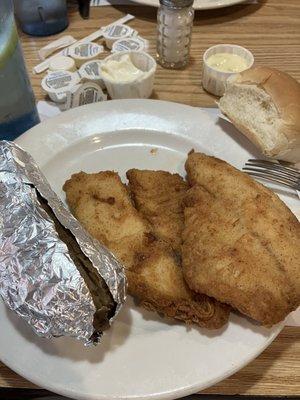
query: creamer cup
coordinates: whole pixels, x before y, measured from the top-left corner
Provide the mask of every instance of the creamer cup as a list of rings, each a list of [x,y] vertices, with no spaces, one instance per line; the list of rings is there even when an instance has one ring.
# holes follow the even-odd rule
[[[128,26],[124,24],[115,24],[110,26],[109,26],[104,30],[103,35],[105,39],[106,46],[110,49],[112,49],[113,43],[120,39],[123,39],[135,36],[139,33]]]
[[[42,88],[49,96],[54,102],[60,103],[64,103],[66,100],[66,92],[75,85],[79,83],[80,79],[79,75],[77,73],[66,71],[54,71],[48,73],[43,79],[41,83]]]
[[[105,88],[105,84],[104,84],[101,72],[101,68],[102,62],[101,60],[93,60],[85,63],[81,66],[79,70],[79,74],[81,78],[81,82],[86,82],[90,81],[96,83],[101,86],[102,90],[103,89]]]
[[[49,66],[49,70],[52,71],[67,71],[74,72],[76,71],[76,67],[75,62],[72,58],[64,56],[57,56],[50,61]]]
[[[92,42],[85,42],[87,43],[82,43],[74,47],[69,49],[68,55],[71,56],[74,60],[78,69],[79,68],[86,62],[99,58],[99,56],[104,50],[103,46]]]
[[[97,102],[106,101],[107,99],[107,95],[103,93],[103,92],[100,86],[94,82],[87,82],[78,84],[73,87],[66,93],[67,97],[65,105],[65,110],[83,105]]]
[[[113,43],[112,47],[112,51],[113,53],[117,52],[126,51],[145,51],[148,49],[149,45],[148,41],[142,38],[137,36],[138,37],[132,37],[123,39],[119,39],[115,42]]]

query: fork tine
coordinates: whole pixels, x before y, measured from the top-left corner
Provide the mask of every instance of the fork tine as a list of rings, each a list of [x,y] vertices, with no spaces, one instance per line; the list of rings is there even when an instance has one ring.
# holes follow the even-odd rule
[[[280,164],[273,161],[265,160],[249,159],[247,163],[253,165],[269,168],[279,169],[288,173],[294,174],[298,176],[300,176],[300,171],[296,168]]]
[[[249,159],[245,164],[243,170],[250,175],[269,181],[275,182],[289,187],[300,191],[300,171],[297,169],[289,166],[285,166],[279,163],[269,160],[265,160]]]
[[[286,167],[280,164],[271,164],[273,163],[268,164],[263,163],[259,160],[256,161],[258,162],[248,162],[251,160],[249,160],[244,164],[256,166],[261,168],[272,169],[277,169],[285,172],[296,176],[300,175],[300,171],[296,169]]]
[[[291,170],[291,171],[299,173],[300,172],[298,168],[292,166],[288,163],[283,161],[277,162],[269,160],[257,159],[249,159],[248,162],[255,163],[264,164],[266,165],[279,166],[285,169]]]
[[[291,179],[284,176],[280,176],[278,173],[274,173],[270,170],[265,170],[263,171],[256,168],[248,167],[244,167],[243,170],[248,171],[255,172],[267,177],[271,177],[275,179],[277,179],[292,185],[293,184],[297,184],[297,180]]]
[[[292,180],[296,183],[299,181],[300,177],[300,176],[298,177],[295,175],[290,173],[283,170],[263,167],[257,166],[252,165],[254,164],[246,163],[244,168],[242,169],[255,171],[263,173],[271,173],[275,176],[276,176]]]
[[[287,182],[277,178],[278,177],[270,176],[265,175],[267,174],[251,171],[246,171],[247,173],[248,174],[255,177],[258,177],[265,180],[270,181],[284,185],[293,189],[300,190],[300,186],[298,184],[298,186],[294,183]]]
[[[297,170],[292,168],[288,168],[279,164],[273,164],[261,163],[260,160],[257,162],[246,162],[246,165],[253,166],[260,168],[279,171],[286,174],[287,175],[300,179],[300,171]]]

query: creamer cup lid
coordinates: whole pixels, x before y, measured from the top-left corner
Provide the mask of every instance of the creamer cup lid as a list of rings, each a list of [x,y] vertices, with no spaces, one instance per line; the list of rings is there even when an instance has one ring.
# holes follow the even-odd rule
[[[49,66],[49,70],[54,71],[71,71],[71,72],[76,70],[75,62],[72,58],[64,56],[57,56],[51,60]]]
[[[66,109],[74,108],[83,105],[107,100],[107,95],[103,93],[103,92],[100,86],[93,82],[87,82],[85,83],[76,85],[69,90],[66,94],[67,98],[66,103]]]
[[[91,57],[94,57],[103,52],[104,50],[103,46],[92,42],[85,42],[87,43],[82,43],[69,50],[69,54],[72,58],[77,59],[87,59]]]
[[[112,52],[131,51],[145,51],[148,47],[148,41],[140,37],[133,37],[135,38],[129,37],[131,38],[127,38],[119,39],[113,43],[112,48]]]
[[[80,78],[78,74],[73,72],[65,71],[54,71],[48,73],[42,80],[41,85],[43,89],[48,93],[62,93],[66,91],[71,87],[79,82]]]
[[[136,31],[126,25],[122,24],[116,24],[109,26],[104,30],[103,35],[105,38],[114,39],[122,38],[132,36],[134,35]]]
[[[98,79],[102,77],[101,72],[101,65],[104,63],[100,60],[92,60],[85,63],[80,67],[79,72],[80,76],[87,79]]]

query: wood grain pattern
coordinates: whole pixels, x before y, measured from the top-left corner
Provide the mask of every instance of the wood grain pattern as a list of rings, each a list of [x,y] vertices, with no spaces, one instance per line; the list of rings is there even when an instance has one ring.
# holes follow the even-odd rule
[[[217,10],[197,11],[195,15],[191,53],[191,63],[185,70],[181,71],[168,70],[158,67],[155,79],[155,89],[152,97],[163,100],[174,101],[195,106],[214,106],[216,98],[204,91],[201,85],[202,57],[206,48],[221,42],[239,44],[248,48],[253,52],[256,64],[272,66],[284,70],[300,81],[300,0],[291,0],[284,2],[277,0],[259,0],[257,4],[246,4]],[[89,20],[81,20],[76,9],[70,6],[70,24],[67,33],[79,39],[120,17],[125,13],[131,13],[137,17],[128,24],[138,30],[141,35],[150,41],[150,53],[155,56],[156,22],[156,9],[142,6],[96,7],[91,8],[91,16]],[[23,48],[29,71],[39,62],[37,50],[49,42],[50,38],[33,38],[21,33]],[[31,80],[38,100],[44,98],[40,85],[40,81],[44,74],[36,75],[31,74]],[[63,32],[52,37],[52,40],[65,34]]]
[[[201,85],[202,54],[207,47],[222,42],[240,44],[250,49],[254,54],[256,64],[272,66],[284,70],[300,81],[300,1],[261,0],[256,4],[241,5],[224,9],[196,12],[194,26],[190,66],[183,71],[171,71],[158,67],[153,98],[178,102],[195,106],[214,106],[216,98],[204,92]],[[207,394],[240,394],[263,395],[300,395],[300,328],[286,327],[278,337],[264,353],[243,369],[231,377],[204,391]],[[156,12],[154,8],[138,6],[103,7],[91,9],[91,17],[88,21],[80,19],[74,4],[70,3],[70,24],[67,33],[79,39],[85,36],[129,12],[138,17],[129,24],[150,42],[150,54],[155,55]],[[49,38],[33,38],[21,33],[23,49],[29,70],[39,62],[37,50],[49,42]],[[28,382],[0,363],[0,387],[34,388],[35,386]],[[45,98],[40,88],[40,82],[43,75],[30,75],[37,99]],[[64,32],[50,38],[52,40],[65,34]]]

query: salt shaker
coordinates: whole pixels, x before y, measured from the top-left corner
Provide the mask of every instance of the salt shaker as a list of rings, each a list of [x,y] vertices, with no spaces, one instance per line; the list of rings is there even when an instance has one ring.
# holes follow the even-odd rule
[[[158,26],[157,27],[157,62],[166,68],[177,69],[183,68],[188,64],[194,14],[193,6],[193,0],[160,0],[160,6],[158,10],[157,19]]]

